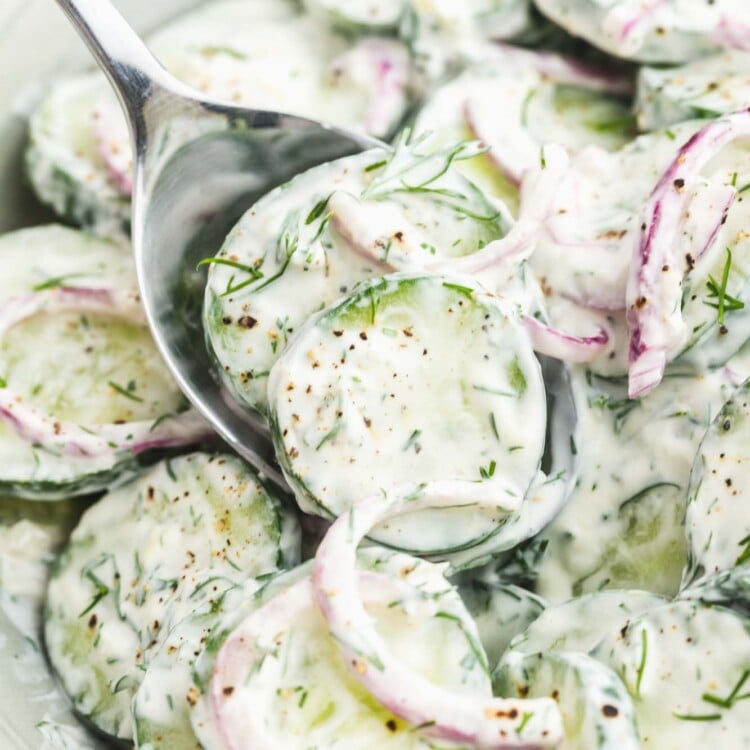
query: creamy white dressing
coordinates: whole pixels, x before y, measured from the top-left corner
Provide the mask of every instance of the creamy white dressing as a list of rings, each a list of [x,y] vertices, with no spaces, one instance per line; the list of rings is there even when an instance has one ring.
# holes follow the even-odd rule
[[[675,750],[706,745],[722,738],[734,749],[750,748],[750,704],[743,689],[750,664],[750,639],[746,619],[720,607],[708,607],[692,601],[683,601],[654,608],[618,631],[613,631],[594,653],[620,675],[634,701],[641,743],[644,749]],[[739,683],[739,691],[732,693]]]
[[[131,738],[130,704],[150,658],[172,627],[204,602],[217,602],[225,591],[249,578],[275,572],[279,564],[297,560],[298,535],[295,521],[284,516],[277,501],[271,499],[242,462],[232,457],[197,454],[161,463],[138,480],[112,492],[88,511],[74,532],[50,584],[46,605],[45,639],[50,658],[78,709],[106,732],[124,738]]]
[[[230,234],[209,274],[204,312],[209,342],[225,380],[245,404],[263,414],[267,412],[267,380],[270,370],[300,326],[313,313],[352,292],[356,284],[401,267],[422,267],[443,259],[471,254],[502,235],[507,216],[460,176],[448,168],[454,149],[435,152],[433,159],[422,156],[414,147],[401,148],[397,162],[379,149],[310,170],[265,196],[247,212]]]
[[[748,485],[748,455],[747,446],[750,442],[748,396],[748,387],[746,382],[733,395],[717,416],[701,444],[692,470],[688,499],[686,522],[690,556],[690,563],[685,572],[684,583],[691,585],[706,577],[748,561],[748,536],[750,532],[750,518],[746,496]]]
[[[426,749],[457,746],[453,743],[432,743],[409,724],[397,718],[366,695],[343,662],[336,643],[312,598],[309,564],[278,577],[242,612],[229,612],[217,626],[210,646],[199,659],[195,673],[206,679],[191,718],[203,726],[196,732],[208,750],[224,746],[214,741],[216,729],[230,730],[231,737],[257,747],[305,748],[311,746],[365,749],[375,741],[382,747]],[[374,618],[378,631],[399,658],[432,683],[455,692],[457,696],[474,696],[480,701],[490,695],[489,675],[476,650],[474,626],[459,597],[442,576],[441,568],[405,555],[373,547],[359,552],[360,580],[368,612]],[[245,650],[252,658],[238,658]],[[248,718],[247,706],[254,707]],[[217,657],[222,666],[214,668]]]
[[[425,483],[462,482],[467,503],[475,496],[501,498],[508,483],[521,498],[536,475],[544,446],[546,413],[543,385],[538,365],[515,312],[501,300],[463,286],[462,278],[394,276],[363,288],[351,302],[325,312],[308,322],[270,373],[269,390],[274,434],[284,469],[305,509],[340,516],[349,506],[379,490],[408,494]],[[401,548],[436,552],[461,547],[492,532],[503,518],[473,506],[463,511],[441,512],[442,521],[431,511],[383,525],[377,536]]]
[[[391,132],[408,106],[414,64],[428,81],[473,60],[476,66],[435,91],[417,119],[416,131],[434,130],[423,148],[475,135],[496,149],[458,166],[490,192],[518,200],[511,183],[545,155],[538,146],[551,139],[563,141],[574,157],[530,264],[511,274],[488,270],[477,277],[509,301],[489,300],[470,280],[433,278],[431,293],[386,304],[359,289],[359,301],[308,317],[386,271],[422,269],[432,261],[470,255],[509,230],[508,213],[446,168],[457,154],[452,147],[409,167],[379,151],[321,167],[270,194],[249,211],[218,256],[234,265],[214,265],[207,292],[206,327],[225,380],[245,404],[265,415],[270,401],[277,451],[303,510],[337,516],[372,492],[410,489],[417,495],[432,481],[453,483],[458,505],[500,497],[511,483],[525,499],[519,513],[490,513],[473,506],[429,511],[380,525],[376,535],[399,546],[433,553],[505,535],[511,541],[494,549],[490,540],[455,555],[454,565],[468,564],[537,533],[558,507],[539,468],[545,441],[546,405],[537,365],[514,303],[568,332],[589,335],[600,328],[610,337],[604,351],[571,374],[578,415],[576,487],[561,514],[534,541],[548,547],[534,571],[538,591],[554,602],[577,597],[545,611],[535,596],[497,579],[473,614],[493,663],[513,636],[495,684],[506,695],[550,696],[558,691],[567,734],[562,748],[681,748],[724,741],[750,748],[746,681],[750,668],[746,620],[736,612],[695,603],[689,588],[674,605],[658,596],[746,560],[749,527],[741,502],[745,403],[720,407],[750,372],[745,344],[750,302],[745,186],[750,177],[746,143],[726,149],[687,190],[690,199],[676,241],[687,267],[664,269],[682,293],[680,338],[663,384],[641,401],[626,399],[625,287],[644,203],[666,164],[701,123],[677,121],[744,104],[743,53],[718,54],[675,71],[645,70],[640,77],[639,113],[642,126],[670,126],[610,153],[628,130],[607,120],[624,114],[620,105],[518,57],[491,51],[484,40],[519,34],[531,27],[527,0],[456,2],[421,0],[380,4],[308,0],[313,15],[301,15],[291,2],[215,2],[153,37],[153,47],[171,70],[206,93],[232,102],[308,114],[380,135]],[[85,515],[48,597],[51,655],[79,709],[115,735],[130,736],[129,703],[135,692],[135,730],[140,750],[213,750],[227,746],[205,686],[222,678],[209,632],[223,608],[245,613],[258,576],[296,558],[294,522],[264,520],[270,543],[252,560],[259,528],[221,513],[244,493],[239,485],[210,473],[185,490],[214,496],[204,508],[165,493],[155,515],[131,509],[119,489]],[[434,747],[384,710],[348,672],[308,589],[279,628],[261,622],[269,651],[261,660],[232,665],[249,679],[232,688],[231,741],[250,736],[259,723],[246,710],[260,706],[261,723],[287,746],[398,747]],[[0,346],[0,376],[61,417],[96,421],[151,418],[180,404],[146,340],[128,352],[107,348],[90,368],[78,364],[114,323],[62,315],[21,324]],[[119,232],[126,217],[131,155],[119,112],[101,79],[92,75],[56,88],[33,120],[29,172],[40,196],[60,213],[105,232]],[[538,0],[543,13],[609,52],[639,60],[682,61],[740,42],[750,23],[745,0]],[[368,607],[396,656],[412,669],[463,694],[489,693],[471,622],[453,590],[432,599],[419,584],[412,599],[385,603],[385,584]],[[99,247],[75,247],[63,230],[47,230],[8,255],[13,273],[0,277],[0,298],[62,276],[94,285],[133,283],[128,262]],[[0,601],[30,630],[59,532],[24,518],[0,530]],[[1,428],[0,443],[12,466],[28,466],[29,445]],[[50,747],[76,743],[75,732],[52,716],[39,729]],[[341,28],[386,31],[403,37],[359,41],[325,28],[324,19]],[[734,188],[740,194],[715,238],[712,231],[723,201]],[[397,554],[390,576],[408,584],[412,571]],[[51,457],[55,481],[66,481],[70,459]],[[547,310],[531,300],[537,274]],[[132,344],[139,334],[118,324],[117,336]],[[29,651],[18,664],[39,670],[39,659]],[[241,618],[221,619],[225,638]],[[140,398],[143,373],[150,380],[148,398]],[[436,612],[449,601],[453,620]],[[603,591],[635,586],[649,591]]]
[[[505,694],[534,698],[554,696],[558,702],[565,727],[565,738],[559,747],[563,750],[641,750],[641,745],[636,725],[634,706],[621,680],[616,673],[595,659],[584,654],[572,652],[555,652],[524,655],[517,652],[509,652],[503,658],[493,678],[496,688]]]
[[[537,5],[542,12],[573,35],[582,37],[596,46],[614,55],[642,62],[677,63],[691,60],[717,50],[723,45],[732,46],[738,45],[743,31],[750,22],[750,10],[743,0],[615,0],[537,0]],[[731,34],[731,28],[735,23],[738,27],[736,34]]]
[[[635,105],[639,127],[644,130],[651,130],[667,127],[682,120],[698,117],[710,117],[739,110],[750,102],[750,55],[745,51],[728,50],[673,68],[642,67],[639,72]]]

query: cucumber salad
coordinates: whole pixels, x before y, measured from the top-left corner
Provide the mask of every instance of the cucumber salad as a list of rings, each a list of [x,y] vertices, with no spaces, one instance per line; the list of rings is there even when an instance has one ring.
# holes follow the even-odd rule
[[[11,708],[0,714],[0,745],[58,750],[371,750],[681,750],[706,746],[750,749],[750,433],[750,3],[734,0],[208,0],[150,36],[149,47],[172,74],[217,100],[314,117],[380,139],[382,146],[315,167],[261,197],[196,269],[205,279],[202,325],[216,380],[266,433],[289,489],[285,494],[229,450],[186,402],[151,339],[135,281],[129,238],[133,159],[126,123],[103,75],[91,71],[52,82],[29,116],[25,168],[33,193],[57,219],[0,237],[0,692],[27,695],[36,717],[32,727],[15,726]]]

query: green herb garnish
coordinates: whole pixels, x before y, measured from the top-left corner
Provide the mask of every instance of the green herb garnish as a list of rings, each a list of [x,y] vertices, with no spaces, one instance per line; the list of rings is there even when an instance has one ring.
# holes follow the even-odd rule
[[[136,389],[136,385],[135,381],[131,381],[127,384],[127,388],[122,386],[113,381],[108,381],[108,385],[119,394],[135,402],[143,403],[144,399],[136,395],[135,391]]]
[[[710,274],[707,282],[708,290],[708,297],[717,299],[716,302],[704,301],[704,304],[717,309],[717,323],[724,326],[725,316],[726,312],[743,309],[745,306],[744,302],[732,296],[727,293],[727,286],[732,263],[732,254],[730,249],[726,248],[727,255],[722,274],[721,283],[717,282],[714,277]]]

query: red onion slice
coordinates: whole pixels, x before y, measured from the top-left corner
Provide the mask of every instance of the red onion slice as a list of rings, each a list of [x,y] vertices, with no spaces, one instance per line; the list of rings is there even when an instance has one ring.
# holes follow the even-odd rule
[[[0,388],[0,419],[27,441],[72,457],[93,457],[126,451],[135,454],[151,449],[187,445],[208,437],[212,434],[205,422],[196,412],[190,410],[167,419],[89,426],[84,426],[59,420],[26,404],[14,390],[7,386]],[[70,311],[112,315],[145,325],[145,319],[137,294],[109,288],[62,287],[38,292],[8,300],[0,309],[0,339],[10,328],[37,314]]]
[[[388,135],[401,118],[407,102],[407,87],[411,72],[411,63],[409,55],[404,45],[394,40],[373,38],[363,40],[351,49],[333,60],[329,68],[329,74],[335,84],[342,84],[344,76],[347,82],[359,87],[366,93],[367,107],[363,122],[365,130],[369,133],[383,137]]]
[[[693,196],[704,205],[707,197],[715,203],[703,239],[705,243],[713,240],[725,218],[735,192],[730,186],[711,187],[708,193],[692,192],[691,188],[700,171],[719,151],[736,139],[750,136],[750,111],[741,111],[710,123],[697,133],[683,146],[654,189],[643,211],[643,220],[631,264],[627,294],[627,320],[630,333],[629,360],[629,393],[632,398],[644,395],[661,382],[669,353],[679,346],[685,335],[680,303],[683,279],[696,260],[694,256],[684,257],[681,227],[690,213],[687,209]]]
[[[615,40],[621,53],[631,55],[637,52],[643,45],[646,36],[653,27],[654,23],[653,15],[656,10],[665,5],[667,0],[626,0],[617,5],[608,12],[602,22],[602,30]]]
[[[589,363],[606,349],[610,338],[608,334],[603,328],[596,335],[588,337],[581,337],[569,334],[549,326],[530,316],[525,316],[524,321],[526,329],[530,336],[533,348],[537,352],[564,361],[574,363]]]
[[[317,600],[346,663],[357,680],[389,711],[416,726],[422,726],[425,735],[443,740],[468,744],[481,750],[519,748],[530,750],[556,747],[563,739],[561,719],[555,702],[551,699],[511,700],[495,698],[485,701],[459,695],[434,685],[409,669],[393,655],[377,632],[362,603],[357,584],[356,551],[358,544],[375,525],[388,518],[424,509],[454,506],[460,502],[455,493],[455,482],[433,484],[403,499],[376,495],[356,504],[336,521],[326,535],[315,557],[313,583]],[[486,497],[468,502],[504,508],[511,514],[520,507],[523,493],[510,486],[504,486],[504,498],[495,485],[492,499]],[[464,496],[468,495],[465,484],[460,482]]]
[[[477,252],[463,257],[430,263],[426,266],[427,270],[444,273],[472,275],[501,264],[518,264],[530,257],[534,251],[539,232],[551,209],[555,195],[559,189],[568,168],[569,161],[567,150],[556,144],[548,144],[541,148],[540,165],[525,172],[522,184],[519,217],[515,224],[503,238],[493,241]]]
[[[278,750],[278,738],[268,731],[262,716],[237,697],[236,685],[242,685],[247,676],[247,665],[255,663],[283,632],[293,626],[294,620],[303,616],[317,605],[311,580],[308,576],[275,594],[271,599],[248,615],[226,640],[218,653],[209,690],[210,704],[217,730],[227,750],[243,750],[248,747],[257,750]],[[414,586],[385,574],[368,571],[357,571],[357,577],[365,602],[386,606],[399,599],[413,599],[415,592]],[[429,578],[425,577],[418,583],[422,594],[439,596],[441,592]]]
[[[739,50],[750,50],[750,24],[739,21],[735,18],[723,16],[711,36],[712,40],[724,47]]]

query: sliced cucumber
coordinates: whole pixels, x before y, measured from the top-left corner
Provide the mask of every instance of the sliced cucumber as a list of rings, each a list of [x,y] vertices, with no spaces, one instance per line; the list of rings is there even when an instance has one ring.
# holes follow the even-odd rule
[[[672,0],[666,3],[661,0],[535,0],[539,10],[572,35],[582,37],[595,46],[613,55],[642,62],[675,63],[691,60],[719,49],[721,42],[717,40],[724,24],[738,23],[742,25],[750,22],[748,7],[743,0],[719,0],[706,3],[689,0]]]
[[[676,594],[688,555],[683,525],[690,471],[697,447],[711,420],[733,389],[734,370],[718,369],[697,375],[690,370],[670,373],[663,386],[640,400],[628,400],[625,382],[582,373],[573,376],[579,431],[577,443],[581,469],[576,486],[561,513],[543,533],[549,544],[538,571],[537,593],[553,601],[604,588],[640,588],[668,595]],[[747,357],[732,362],[737,373],[748,370]],[[619,457],[614,465],[611,456]]]
[[[213,603],[205,602],[171,629],[151,659],[133,701],[134,740],[137,750],[203,750],[193,730],[190,718],[190,704],[187,698],[193,682],[193,667],[216,623],[230,612],[237,612],[258,589],[261,583],[251,578],[240,586],[223,591],[222,595]]]
[[[184,417],[171,418],[184,408],[184,398],[164,367],[138,306],[131,255],[124,247],[55,225],[19,231],[0,238],[0,258],[6,271],[0,279],[0,316],[4,330],[0,338],[0,395],[3,417],[0,421],[0,491],[34,498],[56,499],[98,491],[122,473],[134,469],[135,433],[155,441]],[[117,444],[107,445],[118,435]]]
[[[618,675],[593,658],[581,653],[558,652],[527,655],[511,652],[504,657],[493,677],[495,691],[501,695],[536,698],[541,697],[553,697],[558,703],[563,718],[565,738],[560,746],[561,750],[640,750],[642,746],[638,737],[633,703]]]
[[[3,696],[3,713],[0,719],[0,735],[5,749],[20,750],[27,748],[37,748],[41,750],[108,750],[109,744],[85,730],[76,719],[67,700],[57,687],[49,669],[44,653],[36,641],[15,627],[15,622],[7,618],[5,612],[0,607],[0,670],[2,674]]]
[[[613,590],[587,594],[547,608],[524,632],[513,640],[507,653],[520,653],[528,656],[548,652],[575,652],[587,654],[593,651],[607,636],[654,607],[658,607],[665,603],[664,598],[646,591],[630,590]]]
[[[491,147],[489,157],[512,183],[519,184],[525,171],[539,162],[542,145],[552,142],[559,143],[574,153],[592,144],[611,151],[626,144],[634,135],[634,123],[624,101],[616,98],[608,91],[626,83],[591,71],[579,63],[550,53],[536,53],[507,47],[500,49],[491,61],[466,72],[456,81],[448,84],[461,99],[457,102],[469,127],[482,142]]]
[[[675,354],[676,361],[712,368],[725,365],[750,339],[750,262],[748,255],[750,240],[745,231],[750,215],[749,208],[741,193],[722,218],[722,212],[734,191],[730,182],[736,182],[741,186],[750,176],[746,153],[720,158],[731,172],[723,171],[698,187],[704,191],[704,196],[694,200],[691,210],[695,217],[694,222],[685,226],[684,236],[705,237],[706,231],[701,232],[701,218],[705,221],[706,213],[701,213],[700,200],[714,218],[714,225],[721,220],[721,228],[707,240],[711,243],[703,255],[687,273],[682,284],[682,313],[686,333],[684,342]],[[683,248],[690,248],[687,242],[681,243]],[[698,243],[705,246],[705,238]],[[688,269],[692,262],[688,257]]]
[[[82,226],[94,228],[97,232],[106,236],[117,236],[128,234],[130,221],[130,200],[111,181],[94,132],[94,115],[101,100],[118,107],[105,78],[99,74],[91,74],[58,82],[33,114],[29,127],[29,145],[26,154],[26,170],[32,186],[40,200],[49,205],[63,220]]]
[[[273,369],[269,381],[273,437],[282,469],[304,511],[335,518],[356,502],[379,491],[406,494],[439,481],[455,482],[463,488],[455,502],[469,507],[413,513],[378,527],[373,536],[399,548],[433,554],[470,547],[498,532],[508,516],[474,505],[477,497],[501,499],[509,482],[522,497],[537,475],[545,442],[546,408],[541,370],[515,310],[502,300],[467,284],[466,279],[440,276],[396,275],[361,285],[353,295],[308,320]]]
[[[47,593],[45,635],[49,656],[77,710],[106,733],[123,738],[132,737],[130,704],[152,655],[173,625],[203,602],[216,603],[226,590],[252,577],[270,573],[297,560],[299,542],[296,521],[270,496],[243,462],[230,456],[195,454],[159,464],[136,481],[112,491],[85,514],[59,560]]]
[[[511,641],[537,619],[547,605],[541,598],[526,590],[515,585],[504,583],[495,576],[485,573],[481,575],[463,575],[458,577],[457,581],[459,592],[475,622],[490,665],[496,665]]]
[[[196,666],[197,686],[203,695],[194,694],[193,722],[205,750],[222,748],[211,739],[219,715],[224,722],[232,712],[231,734],[236,741],[256,746],[261,736],[271,746],[293,749],[315,747],[365,750],[372,747],[431,749],[454,747],[451,743],[430,741],[373,700],[349,672],[312,597],[309,576],[311,568],[309,564],[274,581],[251,605],[262,617],[233,612],[214,629]],[[398,657],[429,680],[462,695],[485,699],[491,695],[486,663],[473,623],[457,593],[442,576],[438,567],[405,555],[374,548],[360,551],[360,579],[369,612],[378,620],[378,629]],[[259,627],[258,640],[245,641],[260,646],[227,661],[227,654],[242,646],[243,633]],[[266,637],[273,639],[267,648]]]
[[[460,69],[466,62],[489,53],[487,40],[511,39],[525,35],[535,28],[531,2],[527,0],[465,0],[461,3],[427,2],[420,0],[408,0],[400,29],[401,35],[409,45],[418,68],[429,81],[434,82]]]
[[[204,5],[155,34],[148,45],[171,73],[209,97],[234,104],[307,116],[384,138],[389,137],[403,118],[410,101],[411,62],[405,45],[394,39],[352,41],[301,12],[293,0],[251,2],[224,0]],[[27,170],[38,196],[67,220],[92,228],[104,235],[127,232],[131,173],[130,142],[119,107],[103,76],[91,75],[57,83],[30,119],[31,142],[27,155]]]
[[[304,5],[309,12],[322,18],[333,25],[346,30],[368,33],[376,32],[393,33],[397,31],[406,7],[407,0],[303,0]]]
[[[674,68],[644,67],[639,70],[637,94],[635,105],[639,127],[644,130],[655,130],[692,118],[714,117],[741,109],[750,102],[750,54],[735,50],[728,50]]]
[[[507,218],[473,185],[448,167],[470,147],[460,143],[433,153],[402,141],[394,155],[375,150],[314,168],[268,194],[247,212],[228,238],[210,271],[205,301],[204,318],[209,346],[229,387],[248,407],[266,415],[268,371],[287,346],[287,340],[311,314],[349,292],[357,282],[377,276],[389,267],[421,266],[447,258],[472,254],[503,234]]]
[[[7,497],[0,497],[0,607],[23,634],[36,643],[41,632],[41,613],[51,566],[56,553],[63,544],[86,506],[86,502],[79,499],[49,504],[43,504]]]
[[[741,564],[750,559],[749,537],[750,533],[750,511],[744,498],[750,472],[750,412],[748,397],[750,381],[746,381],[718,413],[701,444],[693,466],[688,497],[686,524],[690,554],[683,583],[692,585],[695,581]]]
[[[668,750],[681,750],[686,747],[723,746],[738,750],[750,747],[750,704],[747,683],[750,673],[750,633],[747,619],[721,607],[710,607],[691,601],[680,601],[652,609],[601,644],[594,655],[621,676],[633,700],[640,736],[644,746]]]

